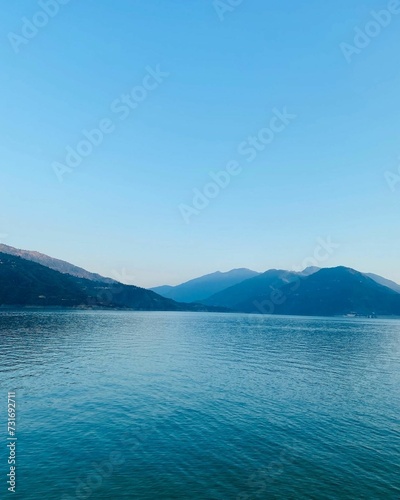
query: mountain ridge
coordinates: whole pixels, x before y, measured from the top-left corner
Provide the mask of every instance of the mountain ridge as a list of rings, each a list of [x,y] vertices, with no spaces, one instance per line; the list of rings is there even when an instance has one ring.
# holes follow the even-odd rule
[[[117,283],[117,281],[107,277],[104,277],[96,273],[92,273],[82,268],[63,260],[51,257],[45,254],[35,251],[24,250],[0,243],[0,253],[10,254],[8,255],[18,256],[26,260],[32,261],[59,272],[63,274],[69,274],[76,277],[83,278],[93,281],[100,281],[108,283]]]
[[[126,285],[40,253],[18,249],[5,245],[0,245],[6,252],[0,252],[0,306],[49,306],[118,308],[140,310],[235,312],[270,314],[327,315],[400,315],[400,285],[373,273],[363,273],[345,266],[326,268],[309,267],[300,272],[274,269],[261,273],[244,268],[239,268],[226,272],[219,271],[191,280],[175,287],[163,286],[148,290],[131,285]],[[177,291],[187,300],[176,300],[157,294],[154,290]],[[206,295],[214,290],[218,291],[201,300],[189,301],[193,296]]]
[[[350,314],[369,315],[400,315],[400,294],[368,277],[363,273],[344,266],[340,266],[332,268],[325,268],[309,275],[281,270],[271,270],[259,276],[229,288],[203,302],[208,305],[219,305],[243,312],[249,313],[329,316]]]
[[[393,281],[376,274],[372,273],[362,273],[366,276],[369,277],[378,283],[382,285],[392,289],[398,293],[400,293],[400,285]]]
[[[17,256],[0,252],[0,306],[30,306],[43,307],[52,306],[80,308],[127,309],[146,311],[190,311],[225,312],[223,308],[211,308],[201,304],[182,304],[163,297],[149,290],[116,282],[110,283],[102,281],[95,281],[81,278],[57,271],[36,262]]]
[[[246,268],[239,268],[224,272],[219,271],[195,278],[176,286],[171,286],[167,285],[151,288],[151,290],[173,300],[189,303],[193,301],[203,301],[211,295],[228,287],[243,281],[258,274],[257,272]]]

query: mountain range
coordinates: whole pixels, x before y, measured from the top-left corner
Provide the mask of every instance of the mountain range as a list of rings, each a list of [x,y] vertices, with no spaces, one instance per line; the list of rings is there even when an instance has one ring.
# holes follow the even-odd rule
[[[322,269],[309,275],[305,275],[281,270],[271,270],[261,275],[236,285],[209,298],[204,303],[208,305],[223,305],[235,310],[250,313],[322,316],[347,315],[400,315],[400,294],[393,290],[378,283],[369,277],[353,269],[344,267]]]
[[[366,274],[347,267],[324,268],[310,267],[300,272],[273,269],[262,273],[243,268],[223,273],[217,272],[203,276],[176,286],[162,286],[148,290],[130,285],[125,285],[114,280],[87,271],[67,262],[36,252],[21,250],[5,245],[0,245],[0,306],[28,306],[43,307],[50,306],[84,308],[111,308],[153,311],[187,311],[234,312],[270,314],[325,316],[346,315],[377,316],[375,315],[400,316],[400,285],[375,274]]]
[[[117,308],[150,311],[225,311],[224,308],[215,307],[198,304],[182,304],[161,296],[149,290],[104,279],[100,275],[98,280],[93,279],[88,279],[57,271],[32,260],[25,259],[16,255],[0,252],[0,306],[30,306],[43,307],[50,306],[84,308],[102,308],[113,309]]]
[[[63,274],[68,274],[76,277],[83,278],[93,281],[100,281],[104,283],[117,283],[113,279],[104,277],[98,274],[93,273],[62,260],[50,257],[50,256],[34,251],[22,250],[4,244],[0,244],[0,253],[3,253],[20,257],[27,260],[32,261],[59,272]]]
[[[221,290],[205,299],[199,296],[204,292],[203,279],[211,276],[214,282],[221,276],[228,273],[217,273],[193,280],[172,288],[181,292],[180,299],[183,303],[197,293],[195,286],[199,286],[198,295],[198,300],[206,305],[224,307],[238,312],[267,314],[312,315],[400,315],[400,286],[396,283],[374,274],[364,274],[353,269],[340,266],[340,267],[321,269],[317,267],[310,267],[300,272],[273,269],[262,273],[246,270],[254,275],[225,288],[221,279]],[[186,296],[182,293],[190,288],[190,295]],[[157,287],[161,294],[165,293],[161,287]]]
[[[232,270],[224,273],[218,271],[189,281],[177,286],[162,286],[151,288],[151,290],[165,297],[182,302],[190,302],[201,301],[225,289],[242,282],[247,279],[257,276],[260,273],[244,268]]]

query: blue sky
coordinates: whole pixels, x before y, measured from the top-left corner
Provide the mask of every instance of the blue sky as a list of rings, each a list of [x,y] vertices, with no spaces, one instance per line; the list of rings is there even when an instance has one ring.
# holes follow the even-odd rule
[[[204,273],[244,266],[262,271],[272,267],[292,269],[314,255],[318,238],[330,237],[338,246],[321,266],[347,265],[400,281],[399,254],[400,181],[390,187],[384,177],[387,172],[397,175],[400,162],[400,13],[383,16],[379,34],[357,49],[354,40],[356,29],[374,31],[372,11],[398,7],[395,1],[334,1],[282,2],[267,0],[244,0],[234,8],[222,0],[217,10],[213,0],[160,0],[104,2],[72,0],[55,8],[53,0],[34,1],[22,0],[3,4],[0,37],[1,76],[0,112],[0,231],[2,242],[25,249],[35,249],[94,271],[143,286],[178,283]],[[184,220],[182,206],[193,207],[194,189],[202,192],[211,181],[210,172],[223,171],[231,160],[237,163],[239,172],[201,210]],[[59,180],[53,166],[66,163],[66,147],[75,148],[104,119],[111,129],[83,160]],[[285,111],[295,117],[250,161],[238,152],[238,146],[269,126],[275,113]],[[149,71],[168,74],[139,96],[125,119],[115,111],[115,102],[150,80]],[[50,19],[36,14],[48,3],[55,13]],[[342,44],[350,44],[358,50],[346,59]]]

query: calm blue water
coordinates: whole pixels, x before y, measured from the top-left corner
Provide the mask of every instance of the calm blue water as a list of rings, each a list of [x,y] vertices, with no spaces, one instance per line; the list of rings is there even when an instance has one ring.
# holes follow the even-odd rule
[[[170,313],[36,311],[0,313],[0,410],[6,422],[6,391],[16,389],[18,405],[18,440],[17,499],[191,499],[195,500],[304,499],[400,499],[400,321],[274,317],[216,314]],[[6,490],[6,429],[2,426],[0,498],[12,498]]]

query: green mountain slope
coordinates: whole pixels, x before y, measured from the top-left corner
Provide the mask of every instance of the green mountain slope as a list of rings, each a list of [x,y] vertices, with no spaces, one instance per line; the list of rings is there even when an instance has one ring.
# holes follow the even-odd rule
[[[44,254],[34,251],[24,250],[18,249],[8,245],[0,244],[0,252],[20,257],[26,260],[32,261],[64,274],[68,274],[74,276],[94,281],[100,281],[110,283],[116,283],[116,281],[110,278],[107,278],[95,273],[92,273],[86,270],[62,260],[54,258]]]
[[[199,304],[180,304],[172,300],[164,298],[149,290],[127,285],[88,280],[55,271],[37,263],[4,253],[0,253],[0,306],[44,306],[79,307],[126,308],[138,310],[179,311],[206,311],[223,310],[210,308]]]

